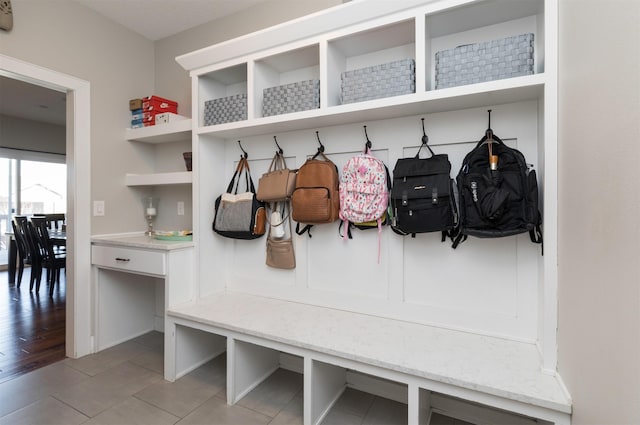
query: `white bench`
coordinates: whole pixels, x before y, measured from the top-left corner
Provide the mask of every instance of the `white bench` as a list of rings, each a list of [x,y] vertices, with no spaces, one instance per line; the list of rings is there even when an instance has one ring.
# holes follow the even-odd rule
[[[304,424],[318,424],[348,384],[355,387],[378,382],[377,393],[406,402],[408,406],[408,422],[412,424],[426,424],[428,411],[437,403],[454,403],[463,400],[482,405],[556,424],[570,424],[571,403],[558,377],[543,372],[537,347],[532,344],[462,332],[298,303],[233,292],[222,292],[195,303],[169,308],[165,329],[165,379],[172,381],[226,350],[227,356],[227,395],[229,404],[234,404],[281,365],[283,352],[299,360],[304,377]],[[503,413],[496,411],[497,419]]]

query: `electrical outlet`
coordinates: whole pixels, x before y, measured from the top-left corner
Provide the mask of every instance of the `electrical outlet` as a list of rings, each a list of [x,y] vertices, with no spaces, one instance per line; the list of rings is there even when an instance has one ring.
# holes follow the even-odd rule
[[[183,201],[179,201],[178,203],[177,201],[177,215],[182,216],[185,214],[185,209],[184,211],[185,205]]]
[[[102,201],[94,201],[93,204],[93,215],[96,216],[105,216],[105,201],[100,200]]]

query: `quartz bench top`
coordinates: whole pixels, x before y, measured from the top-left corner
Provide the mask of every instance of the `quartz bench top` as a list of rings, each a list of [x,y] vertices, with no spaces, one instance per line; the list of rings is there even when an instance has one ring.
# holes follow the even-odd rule
[[[419,377],[534,405],[565,413],[571,413],[571,402],[557,377],[543,372],[539,352],[534,344],[425,325],[254,295],[226,291],[204,298],[196,302],[170,308],[168,312],[170,316],[270,340]]]

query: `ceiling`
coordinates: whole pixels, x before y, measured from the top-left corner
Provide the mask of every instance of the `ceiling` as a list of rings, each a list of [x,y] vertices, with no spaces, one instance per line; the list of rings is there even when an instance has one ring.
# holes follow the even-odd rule
[[[153,41],[167,37],[207,22],[233,14],[267,0],[74,0],[92,9],[100,14]]]
[[[61,92],[35,85],[11,78],[0,76],[0,115],[3,115],[48,123],[58,125],[65,125],[66,115],[66,93]]]
[[[92,9],[98,13],[153,41],[173,35],[204,23],[236,13],[267,0],[74,0]],[[0,115],[4,115],[65,126],[66,112],[66,94],[49,89],[2,76],[0,76]]]

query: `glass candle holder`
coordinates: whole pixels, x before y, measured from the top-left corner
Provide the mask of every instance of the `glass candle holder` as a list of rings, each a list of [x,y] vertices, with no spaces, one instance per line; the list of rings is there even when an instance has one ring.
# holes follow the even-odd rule
[[[159,198],[149,197],[144,197],[142,200],[144,215],[147,221],[148,227],[146,233],[144,234],[150,237],[153,236],[153,222],[157,216],[158,212],[157,207],[159,202]]]

